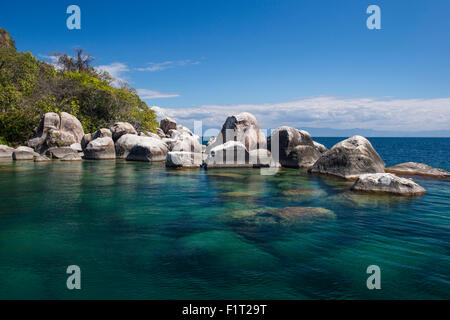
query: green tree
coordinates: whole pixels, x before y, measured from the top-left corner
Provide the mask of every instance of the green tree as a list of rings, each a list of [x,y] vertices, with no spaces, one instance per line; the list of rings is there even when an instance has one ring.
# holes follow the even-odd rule
[[[155,131],[158,126],[155,113],[139,97],[134,89],[130,88],[125,84],[118,88],[113,86],[113,79],[108,73],[97,71],[91,64],[93,58],[81,49],[76,49],[74,57],[67,54],[58,54],[58,68],[38,60],[29,53],[17,52],[14,42],[5,29],[0,29],[0,143],[7,143],[11,145],[21,144],[35,134],[41,117],[45,112],[67,112],[75,116],[81,121],[85,132],[93,132],[99,128],[111,126],[116,121],[128,121],[139,131]]]

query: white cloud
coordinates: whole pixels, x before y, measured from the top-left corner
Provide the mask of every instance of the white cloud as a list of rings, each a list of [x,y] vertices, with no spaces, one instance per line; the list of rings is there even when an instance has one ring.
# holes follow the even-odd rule
[[[164,98],[168,98],[179,97],[179,94],[173,93],[164,93],[159,91],[146,89],[136,89],[137,92],[141,99],[147,99]]]
[[[126,82],[123,77],[124,73],[129,71],[129,70],[128,66],[123,63],[117,62],[106,65],[102,65],[95,67],[96,70],[100,72],[107,72],[114,78],[113,83],[114,86],[119,87],[122,83],[126,83]]]
[[[59,58],[55,55],[45,55],[39,54],[38,56],[54,67],[57,70],[63,69],[62,68],[61,64],[59,64]]]
[[[155,63],[156,62],[151,62],[145,67],[137,68],[134,70],[141,71],[145,71],[152,72],[159,71],[163,70],[180,66],[192,65],[196,65],[200,63],[201,62],[196,61],[186,60],[181,60],[177,61],[167,61]]]
[[[358,128],[365,129],[407,131],[450,130],[450,98],[423,99],[367,98],[312,97],[289,102],[256,104],[219,105],[205,105],[187,108],[166,108],[158,110],[161,114],[178,119],[183,125],[192,126],[194,120],[202,120],[204,126],[213,127],[220,127],[228,115],[246,111],[255,115],[262,129],[276,128],[283,125],[287,125],[299,128],[305,127],[343,129]]]

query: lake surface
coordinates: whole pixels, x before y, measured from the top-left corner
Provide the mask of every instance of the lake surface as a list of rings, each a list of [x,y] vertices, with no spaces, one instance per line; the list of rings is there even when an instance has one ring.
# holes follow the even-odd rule
[[[162,163],[145,163],[118,161],[51,162],[47,163],[0,161],[0,298],[83,299],[402,299],[450,299],[450,181],[413,178],[428,191],[424,197],[410,198],[354,194],[348,191],[351,183],[330,177],[310,175],[304,170],[282,169],[274,176],[263,176],[258,169],[167,170]],[[371,138],[371,142],[388,165],[409,161],[417,161],[450,170],[450,139],[420,138]],[[66,287],[66,267],[77,264],[81,269],[81,290],[69,291]],[[381,290],[367,290],[368,265],[378,265],[381,269]],[[329,148],[341,138],[315,138]],[[317,210],[294,220],[289,213]]]

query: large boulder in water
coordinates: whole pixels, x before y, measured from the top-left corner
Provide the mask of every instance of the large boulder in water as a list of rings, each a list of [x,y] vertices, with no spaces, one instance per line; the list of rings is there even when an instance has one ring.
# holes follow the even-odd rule
[[[206,168],[222,168],[249,167],[253,167],[249,160],[249,155],[248,151],[244,145],[240,142],[234,141],[229,141],[211,149],[205,161]]]
[[[428,165],[422,163],[410,162],[405,162],[407,163],[402,163],[391,167],[385,168],[385,172],[401,175],[414,175],[430,177],[435,178],[441,178],[446,179],[450,178],[450,172],[442,169],[432,167]]]
[[[356,191],[379,193],[386,193],[409,196],[422,195],[426,193],[425,189],[413,181],[412,179],[402,178],[390,173],[377,173],[375,174],[364,174],[359,176],[359,177],[351,188],[351,190]]]
[[[161,140],[151,137],[141,136],[129,134],[125,134],[115,143],[116,154],[118,158],[122,158],[127,160],[136,161],[165,161],[168,151],[167,145]]]
[[[11,158],[13,153],[14,149],[8,146],[4,145],[0,145],[0,158]]]
[[[80,122],[77,118],[63,111],[60,116],[59,114],[50,112],[45,114],[41,119],[38,129],[37,136],[27,142],[27,146],[34,148],[38,153],[43,153],[48,149],[52,147],[60,147],[69,146],[75,143],[80,143],[84,135],[84,131]]]
[[[99,160],[115,159],[116,157],[115,150],[115,146],[113,141],[111,137],[107,137],[98,138],[93,140],[89,142],[84,150],[84,159]]]
[[[314,165],[314,164],[321,156],[321,154],[315,147],[307,145],[299,145],[294,147],[288,156],[288,158],[284,161],[286,167],[301,168],[308,168]]]
[[[181,151],[168,152],[165,163],[166,167],[175,168],[192,168],[201,167],[203,160],[202,153],[187,152]]]
[[[137,131],[135,129],[130,123],[126,122],[116,122],[110,129],[110,130],[112,134],[112,138],[115,142],[120,139],[123,135],[128,134],[137,135]]]
[[[281,165],[285,167],[298,167],[298,161],[295,159],[291,159],[296,156],[291,154],[294,148],[301,145],[314,147],[313,141],[309,133],[306,131],[286,126],[283,126],[273,131],[268,139],[268,149],[271,151],[274,158],[278,157]],[[278,144],[278,148],[276,147]]]
[[[328,174],[337,176],[348,179],[355,179],[362,174],[371,173],[384,173],[385,162],[384,162],[367,139],[361,136],[354,136],[338,143],[329,150],[323,154],[309,170],[309,172],[314,173]]]
[[[209,153],[212,149],[229,141],[236,141],[242,143],[248,151],[256,149],[267,149],[267,143],[265,135],[260,129],[259,125],[255,117],[251,114],[247,112],[244,112],[239,114],[228,117],[222,127],[221,131],[214,141],[207,146],[206,152]]]

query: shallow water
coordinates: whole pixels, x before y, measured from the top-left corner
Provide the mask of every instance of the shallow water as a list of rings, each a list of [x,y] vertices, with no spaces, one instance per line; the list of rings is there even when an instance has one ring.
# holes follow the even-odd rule
[[[258,169],[168,170],[160,163],[145,163],[117,161],[52,162],[46,163],[0,161],[0,298],[22,298],[65,299],[78,298],[173,299],[328,299],[332,298],[387,299],[450,298],[450,181],[414,178],[429,191],[424,197],[408,198],[353,194],[348,191],[349,182],[329,177],[308,175],[304,170],[284,169],[274,176],[261,176]],[[390,142],[401,144],[391,151],[383,147],[381,142],[370,139],[388,165],[409,160],[420,161],[410,142]],[[449,138],[438,143],[441,154],[436,149],[428,155],[428,163],[448,169]],[[69,291],[66,287],[66,267],[75,264],[82,269],[82,290]],[[366,286],[366,267],[374,264],[381,267],[381,290],[368,290]],[[311,215],[290,216],[309,210],[302,207],[324,208]],[[410,144],[408,157],[400,152],[402,143]],[[323,141],[330,147],[334,140]]]

